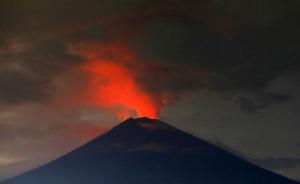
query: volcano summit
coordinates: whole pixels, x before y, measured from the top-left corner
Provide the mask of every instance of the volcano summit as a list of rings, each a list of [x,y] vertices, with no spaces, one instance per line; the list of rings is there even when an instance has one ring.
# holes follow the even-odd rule
[[[291,180],[261,168],[243,160],[230,153],[223,150],[207,142],[175,128],[161,121],[147,118],[129,118],[103,135],[58,159],[38,168],[16,177],[1,183],[2,184],[201,184],[298,184],[298,182]]]

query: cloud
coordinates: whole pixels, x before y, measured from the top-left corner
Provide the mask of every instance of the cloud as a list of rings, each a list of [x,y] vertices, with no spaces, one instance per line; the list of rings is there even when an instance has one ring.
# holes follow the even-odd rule
[[[98,42],[103,44],[118,41],[134,50],[139,57],[139,63],[136,72],[141,74],[136,77],[144,88],[154,94],[166,93],[176,97],[198,89],[212,89],[217,92],[234,92],[244,97],[239,100],[242,108],[249,112],[255,112],[278,100],[265,100],[265,96],[282,96],[282,102],[285,98],[283,94],[272,94],[264,92],[264,88],[272,81],[282,74],[299,68],[299,37],[296,31],[300,29],[293,21],[298,14],[295,9],[299,2],[292,0],[288,2],[264,0],[256,1],[217,0],[195,1],[143,1],[131,0],[121,1],[102,1],[90,0],[84,3],[77,1],[45,1],[41,3],[35,0],[31,0],[25,4],[18,0],[14,5],[3,2],[1,8],[8,11],[1,11],[1,19],[7,23],[3,32],[9,40],[4,40],[7,44],[3,46],[1,58],[6,64],[22,70],[21,76],[28,79],[28,84],[35,97],[43,98],[49,89],[49,81],[60,72],[65,71],[82,62],[79,58],[69,53],[65,46],[66,44]],[[12,103],[27,101],[31,99],[24,91],[24,99],[15,99]],[[17,35],[26,40],[26,44],[16,41],[10,41]],[[152,73],[155,75],[141,75],[142,72]],[[64,10],[62,5],[67,5],[70,9]],[[259,4],[262,9],[254,8]],[[20,16],[19,12],[23,12],[24,16]],[[9,89],[4,93],[10,93]],[[158,76],[162,77],[157,80]]]
[[[0,166],[8,164],[11,164],[19,161],[19,158],[15,158],[10,156],[0,155]]]
[[[283,157],[266,157],[268,158],[253,159],[253,158],[248,160],[253,162],[263,167],[268,168],[274,170],[282,169],[291,168],[298,166],[300,166],[300,159],[291,158]]]
[[[291,96],[278,93],[263,92],[261,93],[256,93],[252,94],[246,93],[240,93],[232,95],[227,97],[229,99],[237,102],[240,106],[241,110],[248,113],[255,113],[259,112],[263,109],[271,105],[276,104],[280,104],[286,102],[291,99]]]
[[[299,36],[294,30],[299,30],[300,27],[294,27],[294,22],[278,21],[271,23],[268,28],[262,29],[257,21],[247,25],[247,29],[240,25],[239,21],[243,22],[247,21],[248,16],[237,16],[244,12],[243,8],[250,8],[236,1],[234,5],[229,5],[234,1],[218,1],[217,6],[222,3],[225,6],[241,8],[239,12],[233,17],[225,15],[226,19],[220,21],[224,24],[227,23],[233,29],[229,29],[229,35],[222,32],[216,31],[214,26],[215,20],[211,20],[206,13],[186,12],[184,18],[180,19],[177,17],[166,18],[162,20],[156,20],[144,25],[137,37],[131,40],[131,45],[137,50],[141,57],[163,65],[170,65],[174,68],[182,68],[189,66],[194,68],[193,73],[198,73],[206,71],[215,77],[205,84],[202,79],[187,78],[192,73],[189,70],[180,72],[186,74],[181,76],[183,80],[193,81],[192,83],[178,82],[172,87],[177,86],[183,90],[210,89],[221,93],[242,94],[239,102],[244,110],[248,112],[256,112],[265,107],[273,103],[286,101],[290,97],[280,94],[266,92],[265,89],[270,83],[280,76],[291,71],[299,70]],[[155,82],[147,79],[142,82],[145,86],[149,85],[151,89],[156,89],[160,87],[160,82],[155,86]],[[295,2],[281,6],[280,2],[276,2],[276,9],[281,12],[283,7],[288,6],[291,10]],[[295,14],[282,12],[282,19],[287,20],[294,19]],[[270,1],[264,1],[263,6],[268,9],[272,2]],[[215,18],[223,14],[222,13],[212,11]],[[254,3],[246,1],[251,4],[250,9],[256,7]],[[269,11],[271,17],[276,15]],[[213,10],[217,7],[209,7]],[[177,13],[179,17],[184,15]],[[283,28],[277,29],[278,26]],[[195,19],[198,15],[199,19]]]
[[[101,109],[86,109],[77,106],[75,107],[60,106],[56,104],[32,103],[26,103],[8,107],[0,106],[0,180],[22,173],[52,160],[74,149],[95,137],[107,131],[109,127],[111,127],[113,122],[117,123],[117,121],[112,114]]]
[[[209,25],[200,21],[197,23],[184,23],[168,21],[156,24],[151,24],[147,25],[145,30],[140,36],[136,38],[136,46],[140,53],[146,58],[150,58],[160,63],[164,63],[181,65],[188,65],[202,69],[206,69],[218,73],[221,77],[214,84],[216,88],[220,89],[255,90],[259,90],[266,86],[271,81],[283,73],[290,69],[295,69],[294,66],[299,68],[297,60],[299,57],[298,50],[294,46],[286,48],[286,44],[292,45],[286,42],[291,41],[288,35],[277,31],[270,33],[257,30],[256,35],[243,36],[243,35],[228,38],[212,31]]]
[[[40,84],[29,76],[16,72],[2,71],[0,74],[0,89],[1,87],[0,96],[0,102],[2,105],[5,104],[13,104],[26,102],[31,101],[39,101],[44,95],[41,89],[40,88]]]
[[[227,13],[235,16],[239,17],[240,21],[244,21],[245,22],[240,22],[241,26],[246,26],[241,29],[247,29],[252,26],[255,26],[261,28],[265,28],[270,26],[275,25],[282,21],[287,17],[292,15],[297,12],[297,7],[299,7],[299,2],[296,0],[283,1],[279,0],[245,0],[241,1],[235,0],[215,0],[216,5]]]
[[[44,164],[45,161],[37,160],[33,160],[31,161],[22,161],[14,163],[3,165],[0,166],[0,181],[2,181],[4,180],[23,173],[31,169],[33,169],[43,164]]]
[[[298,23],[299,15],[299,1],[295,0],[175,0],[154,0],[150,1],[132,0],[89,0],[85,1],[55,0],[14,0],[14,4],[7,0],[1,0],[0,5],[0,104],[0,149],[11,154],[15,158],[22,156],[33,159],[49,160],[79,145],[110,127],[116,120],[110,111],[103,108],[84,107],[77,101],[87,82],[86,76],[77,69],[86,63],[85,59],[73,53],[73,46],[84,44],[92,46],[93,44],[108,45],[118,42],[136,56],[136,63],[123,65],[131,72],[138,85],[149,94],[174,106],[168,106],[170,123],[178,121],[178,126],[196,129],[204,135],[219,136],[240,148],[264,157],[254,161],[271,168],[288,167],[299,163],[294,157],[298,152],[289,150],[296,144],[290,140],[299,140],[296,126],[298,114],[295,89],[297,82],[289,83],[290,79],[282,82],[273,90],[268,89],[271,83],[287,73],[298,73],[299,69],[300,27]],[[178,99],[186,99],[191,94],[201,94],[197,97],[182,103]],[[292,86],[293,95],[283,89],[284,85]],[[279,150],[283,155],[272,155]],[[283,109],[275,109],[279,103]],[[201,95],[206,92],[215,96]],[[262,136],[265,141],[257,141]],[[278,147],[277,142],[285,142]],[[266,114],[254,114],[261,111]],[[282,133],[284,127],[288,133]],[[170,109],[178,104],[177,109]],[[293,105],[285,107],[288,102]],[[271,145],[267,149],[265,143]],[[266,112],[266,106],[271,110]]]
[[[219,141],[214,141],[216,145],[217,145],[222,148],[250,162],[258,165],[264,168],[266,168],[272,170],[276,170],[289,169],[294,168],[300,166],[300,158],[280,157],[275,157],[269,156],[271,157],[258,158],[252,157],[240,152],[240,151],[237,150],[232,148],[233,147],[228,146],[223,143]]]
[[[38,42],[27,40],[28,41],[20,40],[11,40],[7,39],[7,44],[2,45],[0,55],[1,62],[0,65],[0,103],[3,105],[14,105],[22,103],[35,102],[39,102],[47,100],[50,98],[51,82],[55,76],[82,62],[79,58],[68,53],[65,47],[62,43],[52,41],[42,42]]]

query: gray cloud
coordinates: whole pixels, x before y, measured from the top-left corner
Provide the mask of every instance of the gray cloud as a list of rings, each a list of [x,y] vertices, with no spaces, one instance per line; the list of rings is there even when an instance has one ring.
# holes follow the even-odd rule
[[[293,21],[299,15],[295,8],[300,4],[294,0],[284,2],[267,0],[259,1],[250,1],[246,0],[242,3],[236,0],[200,1],[155,1],[150,2],[133,0],[119,1],[99,1],[93,0],[83,3],[75,1],[46,1],[42,3],[35,0],[31,0],[25,4],[18,0],[13,4],[3,2],[1,14],[3,21],[8,23],[3,31],[11,38],[17,35],[39,43],[34,43],[34,48],[22,54],[18,59],[22,58],[22,65],[34,75],[35,79],[42,77],[43,82],[36,82],[37,86],[44,84],[54,75],[80,62],[78,58],[68,54],[64,47],[65,42],[108,42],[116,38],[122,40],[137,52],[140,57],[141,66],[154,63],[161,66],[153,69],[152,65],[146,69],[152,73],[159,73],[161,68],[165,69],[164,79],[159,82],[145,75],[139,76],[139,80],[146,89],[155,94],[159,93],[172,92],[176,96],[177,89],[182,93],[205,88],[213,89],[222,93],[226,91],[236,91],[244,96],[251,96],[251,98],[240,97],[241,107],[251,113],[278,101],[268,99],[272,96],[281,96],[282,101],[286,99],[283,94],[272,94],[264,92],[264,88],[272,81],[286,72],[300,68],[298,63],[300,43],[298,32],[300,28]],[[16,60],[15,52],[12,57],[6,54],[6,59]],[[207,73],[205,77],[196,74],[203,72]],[[177,77],[175,72],[180,72],[182,77]],[[69,9],[65,10],[62,5],[68,5]],[[184,70],[187,66],[194,70]],[[24,16],[19,16],[22,11]]]
[[[0,98],[0,113],[10,111],[16,118],[1,114],[0,133],[1,149],[13,153],[21,153],[33,158],[41,150],[57,155],[82,142],[76,141],[80,132],[77,132],[74,138],[72,131],[82,125],[78,118],[82,121],[91,121],[86,132],[94,129],[99,119],[109,119],[107,126],[112,125],[112,115],[101,115],[89,112],[81,119],[75,115],[81,107],[76,107],[73,113],[58,108],[41,110],[50,101],[54,91],[66,90],[63,82],[71,76],[75,91],[81,87],[79,83],[85,83],[81,76],[60,75],[84,62],[82,59],[70,53],[66,45],[97,42],[106,44],[117,40],[137,54],[138,62],[129,66],[136,75],[138,81],[145,90],[159,98],[165,94],[181,100],[167,107],[162,117],[184,129],[194,130],[208,138],[215,137],[226,140],[239,149],[262,157],[264,159],[254,161],[271,168],[287,167],[299,162],[291,156],[300,155],[292,149],[299,138],[297,132],[299,108],[297,82],[289,82],[298,75],[300,52],[299,0],[293,0],[175,0],[155,0],[151,1],[131,0],[90,0],[86,1],[54,0],[16,0],[12,1],[4,0],[0,3]],[[272,83],[289,73],[296,73],[290,78],[278,83],[275,90],[268,89]],[[37,103],[45,105],[32,109],[25,104]],[[198,98],[191,96],[191,101],[184,101],[191,94],[201,94]],[[23,107],[31,111],[20,112],[13,107]],[[54,78],[59,85],[55,86],[52,82]],[[14,137],[13,145],[9,140]],[[212,95],[201,95],[207,93]]]
[[[286,102],[292,98],[291,96],[278,93],[262,92],[261,93],[257,93],[251,94],[247,93],[243,93],[231,95],[226,96],[225,98],[235,101],[239,104],[240,104],[240,108],[245,112],[250,113],[256,113],[265,108],[273,104],[280,104]]]
[[[256,159],[252,158],[248,159],[248,160],[261,166],[265,168],[271,169],[274,170],[290,168],[292,168],[300,165],[300,159],[291,158],[283,157],[266,157],[268,158],[264,158]]]
[[[0,53],[1,65],[0,72],[0,102],[2,105],[7,104],[17,104],[27,102],[37,102],[49,99],[50,82],[54,76],[82,62],[78,57],[72,55],[67,52],[65,47],[60,42],[43,42],[37,43],[33,41],[28,41],[24,43],[20,42],[14,42],[2,45],[2,53]]]
[[[209,11],[213,13],[213,18],[208,18],[207,11],[197,11],[194,9],[188,12],[176,12],[177,16],[167,17],[163,19],[156,19],[146,24],[136,38],[132,40],[131,44],[143,58],[168,66],[176,66],[181,69],[187,66],[192,66],[195,70],[192,72],[199,73],[205,71],[210,72],[213,77],[207,82],[208,77],[200,78],[195,78],[191,77],[191,71],[187,70],[180,71],[182,81],[175,84],[183,91],[191,91],[197,89],[213,89],[218,92],[231,94],[240,96],[238,102],[246,112],[256,112],[274,103],[281,103],[291,98],[283,94],[266,92],[265,89],[268,84],[280,76],[295,70],[299,70],[299,58],[300,38],[297,32],[300,30],[300,26],[294,24],[295,19],[299,16],[295,8],[300,4],[296,1],[283,2],[279,1],[274,2],[269,0],[259,1],[251,1],[241,2],[226,0],[223,1],[216,1],[214,6],[209,6]],[[161,85],[159,81],[152,82],[150,76],[149,79],[143,78],[142,84],[157,92],[161,86],[169,86],[164,83]],[[225,11],[215,12],[217,6]],[[262,16],[269,24],[260,22]],[[172,72],[165,71],[166,76],[172,75]],[[262,9],[256,9],[259,4]],[[222,15],[226,18],[221,19]],[[173,81],[169,81],[171,85]],[[157,86],[153,85],[155,82]]]
[[[215,144],[224,149],[246,160],[250,162],[258,165],[264,168],[266,168],[272,170],[277,170],[294,168],[295,167],[300,166],[300,158],[279,157],[274,157],[256,158],[252,157],[240,152],[240,151],[237,150],[230,147],[219,141],[213,141]]]
[[[15,72],[7,72],[9,71],[3,72],[3,70],[0,74],[0,89],[1,87],[0,96],[0,102],[2,105],[5,104],[14,104],[23,102],[34,101],[38,101],[44,96],[43,91],[40,87],[41,84],[33,79],[29,76]]]

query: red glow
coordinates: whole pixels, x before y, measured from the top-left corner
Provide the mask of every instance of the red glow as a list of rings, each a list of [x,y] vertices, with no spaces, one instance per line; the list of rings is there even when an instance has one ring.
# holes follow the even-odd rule
[[[145,116],[152,118],[158,118],[160,108],[158,103],[156,103],[154,98],[140,87],[136,81],[135,73],[130,69],[129,64],[133,64],[137,62],[133,54],[127,49],[122,48],[118,45],[110,45],[105,47],[98,45],[87,51],[81,53],[87,58],[88,62],[82,68],[89,76],[87,91],[89,102],[97,106],[113,110],[119,119],[123,119],[135,115],[140,117]]]

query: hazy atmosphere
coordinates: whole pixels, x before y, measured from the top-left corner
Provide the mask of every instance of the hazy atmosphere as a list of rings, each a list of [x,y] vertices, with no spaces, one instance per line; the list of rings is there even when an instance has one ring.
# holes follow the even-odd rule
[[[89,0],[85,1],[73,0],[1,0],[0,6],[0,181],[16,175],[54,159],[98,136],[128,117],[149,117],[163,120],[178,128],[204,139],[256,164],[296,180],[300,181],[300,66],[299,62],[300,56],[300,0],[151,0]]]

